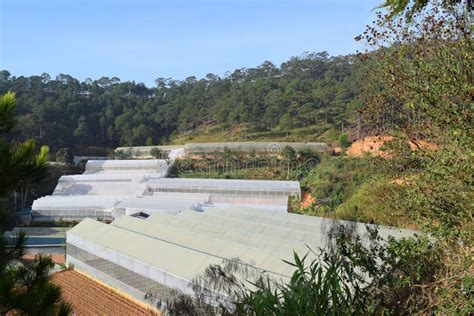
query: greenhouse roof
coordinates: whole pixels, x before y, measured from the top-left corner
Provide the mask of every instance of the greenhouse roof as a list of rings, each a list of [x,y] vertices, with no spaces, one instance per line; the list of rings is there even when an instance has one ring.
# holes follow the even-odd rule
[[[149,269],[156,269],[180,280],[188,282],[203,273],[210,264],[220,264],[224,261],[239,258],[243,263],[260,271],[266,271],[275,278],[285,278],[291,275],[293,268],[281,260],[292,260],[294,250],[303,255],[309,251],[308,247],[314,250],[326,247],[328,233],[333,228],[342,225],[353,228],[359,234],[366,235],[367,231],[364,224],[358,223],[338,221],[301,215],[287,214],[240,207],[218,208],[204,207],[204,212],[184,211],[174,216],[155,214],[144,220],[128,216],[122,216],[109,225],[87,220],[81,223],[68,232],[68,241],[79,247],[87,247],[87,251],[103,252],[95,255],[102,256],[109,251],[126,256],[128,261],[120,261],[135,268],[135,262],[147,264]],[[379,227],[382,236],[404,237],[413,235],[414,231]],[[184,282],[178,288],[185,291]]]
[[[151,159],[149,160],[89,160],[86,165],[85,174],[95,174],[124,173],[128,174],[135,173],[152,173],[161,174],[161,176],[165,176],[168,169],[168,165],[165,160]]]
[[[52,196],[46,196],[35,200],[32,206],[32,210],[61,210],[65,209],[69,210],[84,209],[89,209],[93,208],[98,209],[111,209],[121,200],[120,196],[109,195],[105,196],[88,196],[85,198],[82,196],[60,196],[54,195]]]
[[[284,147],[289,146],[296,150],[308,149],[313,151],[326,152],[330,147],[325,143],[311,142],[225,142],[221,143],[188,143],[184,145],[185,153],[193,153],[215,151],[219,151],[225,148],[233,150],[249,151],[254,150],[261,152],[262,151],[266,151],[271,154],[278,154],[282,151]]]
[[[184,210],[189,210],[200,209],[201,205],[199,200],[178,200],[162,199],[143,197],[137,197],[133,198],[127,199],[117,204],[115,208],[135,209],[140,210],[151,210],[149,211],[157,210],[174,211],[178,212]]]

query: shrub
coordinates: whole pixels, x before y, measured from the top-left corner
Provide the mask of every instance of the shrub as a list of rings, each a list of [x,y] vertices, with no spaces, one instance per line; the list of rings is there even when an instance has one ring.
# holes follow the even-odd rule
[[[56,153],[56,160],[57,162],[61,162],[67,164],[73,164],[73,160],[74,158],[72,152],[70,148],[60,148]]]
[[[338,139],[339,146],[343,148],[348,148],[352,143],[349,139],[347,134],[345,133],[341,133]]]

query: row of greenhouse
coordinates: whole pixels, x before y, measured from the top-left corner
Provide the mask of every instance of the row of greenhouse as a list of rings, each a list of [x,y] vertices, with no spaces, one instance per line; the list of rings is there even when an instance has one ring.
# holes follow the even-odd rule
[[[292,147],[295,151],[300,152],[305,150],[320,153],[327,152],[331,149],[327,144],[318,142],[224,142],[222,143],[189,143],[182,145],[145,146],[125,147],[118,147],[115,151],[116,155],[123,155],[129,158],[147,159],[156,157],[160,153],[166,156],[170,153],[176,158],[190,158],[204,154],[209,154],[228,150],[236,152],[275,155],[280,154],[286,146]]]
[[[91,160],[87,162],[84,173],[80,175],[69,175],[61,177],[52,195],[46,196],[35,200],[32,206],[32,214],[35,220],[68,220],[75,221],[84,218],[91,218],[109,220],[125,214],[130,215],[140,212],[150,215],[154,213],[176,213],[182,210],[198,210],[207,205],[244,205],[276,211],[286,212],[288,207],[288,201],[290,197],[299,198],[301,194],[299,183],[295,181],[235,180],[221,179],[195,179],[165,178],[169,166],[165,160]]]
[[[156,213],[146,218],[139,218],[125,215],[115,219],[110,225],[89,219],[83,221],[67,233],[67,263],[76,269],[136,299],[155,307],[179,295],[196,296],[194,280],[198,279],[211,264],[224,264],[231,261],[247,270],[251,270],[254,277],[262,274],[276,282],[288,281],[295,269],[282,260],[292,261],[294,251],[302,255],[309,253],[308,260],[314,259],[315,255],[307,250],[327,247],[329,231],[340,225],[349,227],[362,236],[365,243],[367,231],[366,225],[301,215],[271,211],[241,206],[216,207],[208,206],[199,211],[185,210],[173,215],[167,215]],[[379,228],[382,237],[392,236],[399,237],[412,235],[413,231],[384,227]],[[237,275],[244,283],[250,274]],[[226,293],[219,293],[214,297],[217,301],[223,297]]]
[[[308,259],[316,259],[315,254],[308,249],[326,248],[329,244],[328,233],[341,225],[348,227],[366,242],[367,228],[361,224],[288,213],[289,199],[300,199],[301,191],[299,181],[204,179],[167,178],[169,160],[150,159],[146,160],[91,160],[86,163],[84,173],[79,175],[69,175],[61,177],[53,194],[35,200],[32,207],[33,220],[46,221],[57,220],[81,222],[66,233],[66,263],[71,267],[113,288],[119,292],[151,306],[163,310],[163,303],[184,296],[194,297],[198,294],[195,282],[201,277],[209,266],[231,263],[250,274],[238,274],[237,278],[243,282],[262,275],[276,282],[289,281],[294,268],[282,260],[292,260],[294,251],[302,255],[308,253]],[[384,239],[390,235],[397,238],[412,235],[412,231],[383,227],[378,229]],[[208,289],[212,294],[207,299],[209,304],[227,303],[225,293],[215,289]]]

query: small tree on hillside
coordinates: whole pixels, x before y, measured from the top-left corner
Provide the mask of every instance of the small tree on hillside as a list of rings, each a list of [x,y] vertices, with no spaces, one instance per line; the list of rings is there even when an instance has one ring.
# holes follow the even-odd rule
[[[349,139],[347,133],[341,133],[338,139],[339,146],[344,149],[348,148],[352,143]]]
[[[165,153],[158,148],[156,147],[155,147],[150,150],[151,157],[152,155],[154,158],[161,159],[163,158]]]
[[[77,128],[75,130],[73,134],[73,136],[79,139],[79,142],[82,146],[83,141],[89,136],[88,126],[85,117],[82,115],[78,120],[77,124]]]
[[[286,163],[287,165],[287,178],[288,180],[290,176],[291,166],[292,162],[295,161],[296,157],[296,152],[293,148],[293,147],[287,145],[287,146],[284,147],[281,153],[281,155]]]

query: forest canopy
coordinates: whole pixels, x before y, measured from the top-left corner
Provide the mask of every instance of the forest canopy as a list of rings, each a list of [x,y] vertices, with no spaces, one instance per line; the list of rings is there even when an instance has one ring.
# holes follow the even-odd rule
[[[355,55],[331,56],[325,52],[315,53],[306,53],[282,63],[279,67],[268,61],[254,68],[237,69],[222,76],[208,74],[203,78],[189,77],[182,81],[165,78],[156,79],[156,86],[152,87],[132,81],[123,82],[118,78],[103,77],[96,80],[88,79],[81,81],[69,75],[60,74],[54,78],[45,73],[28,77],[13,75],[6,70],[0,71],[0,94],[11,91],[16,93],[21,130],[16,131],[14,137],[18,140],[33,138],[41,145],[49,145],[54,153],[62,147],[72,147],[76,154],[86,147],[113,147],[127,145],[145,145],[166,143],[172,135],[183,135],[202,126],[220,126],[224,128],[241,124],[258,131],[270,131],[275,129],[286,132],[294,128],[316,125],[341,130],[354,117],[355,111],[360,105],[358,100],[357,77],[361,67]]]

